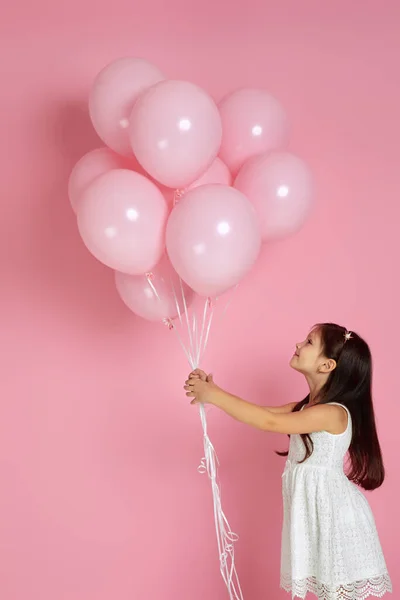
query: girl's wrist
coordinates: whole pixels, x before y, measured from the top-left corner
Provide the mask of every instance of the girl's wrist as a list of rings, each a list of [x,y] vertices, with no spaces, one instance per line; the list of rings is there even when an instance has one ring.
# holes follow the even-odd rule
[[[214,387],[216,388],[212,390],[211,396],[210,403],[217,407],[222,408],[226,402],[227,398],[229,394],[221,388],[217,386]]]

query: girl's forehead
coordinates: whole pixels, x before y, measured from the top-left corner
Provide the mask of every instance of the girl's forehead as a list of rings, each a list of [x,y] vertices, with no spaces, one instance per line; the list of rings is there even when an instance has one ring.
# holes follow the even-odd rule
[[[309,336],[312,339],[316,341],[320,341],[321,338],[319,328],[315,327],[310,331]]]

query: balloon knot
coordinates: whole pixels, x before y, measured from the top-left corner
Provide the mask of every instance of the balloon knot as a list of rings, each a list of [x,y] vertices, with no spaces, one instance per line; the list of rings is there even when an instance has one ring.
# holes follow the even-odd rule
[[[168,327],[169,330],[171,330],[175,327],[174,326],[172,322],[171,319],[167,318],[166,318],[164,319],[163,320],[163,324]]]
[[[174,192],[173,203],[174,207],[185,194],[186,193],[186,189],[182,188],[184,189],[176,189]]]

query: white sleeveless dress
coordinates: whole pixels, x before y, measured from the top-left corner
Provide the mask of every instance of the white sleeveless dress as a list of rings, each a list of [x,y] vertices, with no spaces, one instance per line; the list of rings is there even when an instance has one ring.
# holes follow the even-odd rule
[[[343,434],[337,435],[321,432],[310,434],[314,444],[313,454],[306,462],[299,464],[306,454],[301,435],[291,435],[288,459],[283,476],[284,516],[282,538],[281,587],[292,594],[292,598],[306,598],[307,592],[315,594],[319,600],[364,600],[370,596],[381,597],[387,592],[392,592],[392,587],[370,507],[364,495],[344,474],[344,459],[350,446],[352,434],[352,421],[348,410],[348,426]]]

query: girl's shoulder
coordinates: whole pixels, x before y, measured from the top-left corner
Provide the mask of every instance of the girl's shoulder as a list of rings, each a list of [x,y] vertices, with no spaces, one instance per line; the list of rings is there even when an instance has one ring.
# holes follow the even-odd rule
[[[342,404],[335,402],[330,402],[328,403],[317,403],[313,405],[306,405],[303,407],[307,410],[312,410],[317,411],[326,418],[328,425],[324,430],[333,435],[340,435],[346,432],[351,422],[351,415],[349,410]]]

